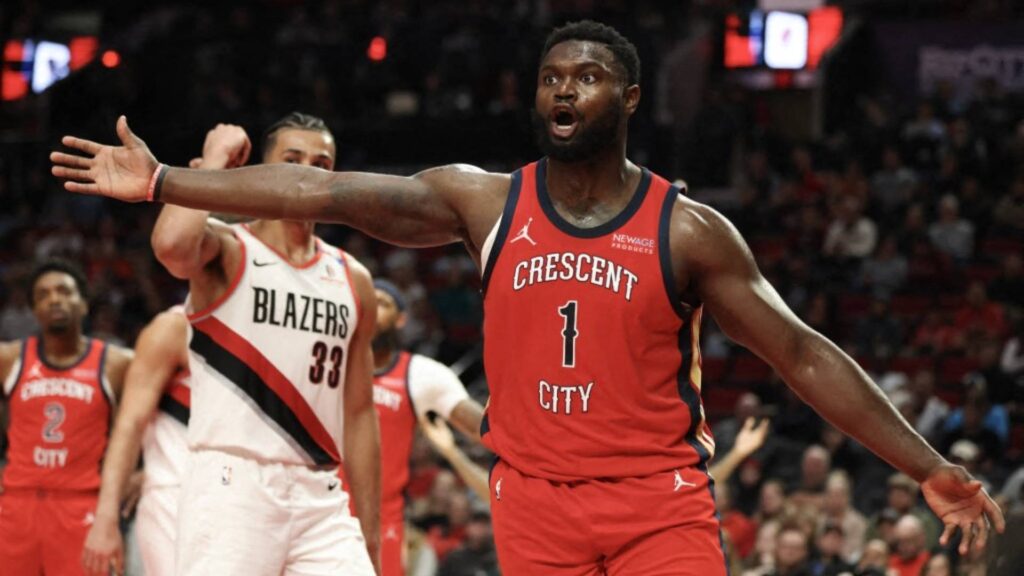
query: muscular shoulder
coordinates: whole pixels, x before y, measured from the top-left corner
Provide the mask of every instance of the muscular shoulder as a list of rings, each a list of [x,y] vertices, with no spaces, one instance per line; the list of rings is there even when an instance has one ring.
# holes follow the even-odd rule
[[[505,174],[488,172],[478,167],[467,164],[451,164],[443,166],[431,168],[417,174],[413,177],[428,183],[437,190],[459,195],[476,196],[506,196],[511,182],[511,174]]]
[[[175,311],[168,310],[160,313],[151,320],[149,324],[145,327],[139,337],[139,342],[143,342],[145,339],[152,338],[169,339],[174,338],[179,339],[187,335],[189,322],[184,313]]]
[[[710,206],[680,195],[676,200],[671,221],[670,240],[674,260],[679,259],[689,268],[711,266],[726,259],[742,256],[747,253],[746,245],[737,229],[727,218]]]

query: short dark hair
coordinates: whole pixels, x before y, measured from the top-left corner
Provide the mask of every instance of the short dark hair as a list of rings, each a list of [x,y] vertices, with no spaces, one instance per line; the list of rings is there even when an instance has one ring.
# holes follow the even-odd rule
[[[541,58],[545,57],[554,46],[565,41],[588,41],[601,43],[607,46],[614,56],[617,62],[622,65],[626,72],[626,77],[629,85],[638,84],[641,76],[640,60],[635,46],[613,27],[591,20],[573,21],[553,30],[546,39]]]
[[[44,275],[51,272],[58,272],[66,274],[72,277],[79,293],[83,299],[87,299],[87,283],[85,275],[81,268],[76,264],[68,260],[60,258],[52,258],[43,261],[36,265],[31,274],[29,283],[27,288],[28,294],[28,300],[30,304],[34,304],[34,288],[39,279]]]
[[[274,147],[277,133],[285,129],[296,129],[323,132],[333,137],[333,134],[322,118],[296,111],[293,111],[269,126],[263,133],[263,154],[265,155]]]

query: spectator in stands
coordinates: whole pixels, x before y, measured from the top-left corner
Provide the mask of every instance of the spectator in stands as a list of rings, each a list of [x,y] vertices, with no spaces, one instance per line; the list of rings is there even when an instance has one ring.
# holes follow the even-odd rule
[[[459,489],[452,492],[449,497],[449,507],[444,522],[436,524],[428,530],[427,536],[439,560],[444,565],[446,557],[463,543],[467,535],[467,528],[471,515],[471,510],[469,498],[464,490]]]
[[[992,213],[995,232],[1007,234],[1018,239],[1024,238],[1024,173],[1013,180],[1008,192],[1002,196],[995,206]]]
[[[953,194],[947,194],[941,198],[938,208],[938,219],[929,226],[928,231],[929,238],[933,246],[942,253],[947,255],[959,264],[965,264],[974,253],[975,225],[959,216],[959,202]]]
[[[28,304],[26,291],[17,287],[7,286],[7,300],[3,308],[0,312],[0,340],[13,340],[29,336],[39,328],[34,315]]]
[[[836,206],[835,215],[827,230],[822,250],[824,255],[841,261],[850,260],[860,260],[870,255],[874,250],[877,240],[877,227],[873,221],[863,214],[863,207],[859,201],[852,197],[844,197]]]
[[[882,153],[882,166],[872,177],[872,183],[873,200],[881,209],[884,215],[899,214],[912,198],[918,179],[916,173],[911,169],[905,166],[901,155],[897,147],[890,145],[885,147]]]
[[[1024,312],[1024,257],[1019,253],[1009,253],[1003,257],[1000,272],[990,283],[988,291],[992,300],[1007,306],[1012,306]]]
[[[829,476],[826,484],[821,515],[819,521],[819,532],[825,532],[829,526],[838,526],[841,538],[838,554],[844,561],[851,562],[859,557],[863,549],[867,528],[867,520],[851,505],[851,482],[848,475],[842,471],[833,471]]]
[[[902,138],[908,150],[912,164],[919,169],[927,169],[935,167],[937,153],[946,138],[946,126],[935,116],[933,106],[927,100],[919,103],[915,118],[905,125],[902,132]]]
[[[938,447],[942,453],[948,453],[952,445],[959,440],[966,439],[974,443],[981,451],[980,462],[985,466],[998,462],[1001,458],[1002,452],[1009,435],[1009,418],[1004,406],[993,405],[989,402],[983,381],[968,379],[964,405],[954,410],[947,419],[944,425],[944,435]]]
[[[896,576],[895,571],[888,568],[890,551],[888,544],[883,540],[879,539],[875,539],[868,542],[865,546],[865,550],[857,565],[855,572],[855,576]]]
[[[920,576],[953,576],[952,564],[949,556],[940,553],[931,556],[920,572]]]
[[[784,527],[780,532],[777,538],[774,570],[768,573],[772,576],[809,576],[815,573],[812,568],[811,549],[811,544],[807,533],[796,527]]]
[[[966,439],[962,439],[954,442],[950,447],[946,458],[951,462],[963,466],[976,479],[981,481],[985,490],[990,492],[994,489],[992,483],[987,479],[986,475],[988,471],[981,468],[980,451],[977,445],[971,441]]]
[[[874,297],[870,304],[868,313],[857,322],[855,334],[857,354],[871,358],[890,358],[896,355],[902,347],[904,330],[901,322],[893,313],[889,302],[886,298]]]
[[[1006,406],[1015,400],[1015,384],[1012,380],[1002,369],[1000,364],[1002,348],[1002,342],[995,340],[985,340],[979,344],[977,356],[978,362],[977,369],[968,376],[983,381],[987,392],[988,398],[993,404]]]
[[[1014,398],[1017,403],[1024,402],[1024,317],[1016,321],[1013,335],[1006,341],[1001,354],[1000,369],[1014,384]]]
[[[888,298],[901,289],[906,281],[909,269],[907,260],[899,251],[899,245],[897,239],[891,235],[884,238],[873,255],[863,261],[860,271],[859,284],[876,298]]]
[[[799,484],[794,492],[790,495],[789,500],[794,506],[811,508],[815,513],[821,509],[825,498],[825,487],[831,467],[831,460],[829,452],[822,446],[815,444],[805,449],[801,460]]]
[[[965,295],[965,302],[956,312],[954,316],[954,325],[967,341],[978,343],[992,339],[1000,340],[1006,336],[1009,327],[1006,319],[1004,306],[989,299],[984,281],[974,280],[969,283]]]
[[[815,170],[811,151],[805,146],[797,146],[792,150],[790,158],[793,174],[797,182],[796,198],[799,203],[813,203],[819,201],[825,187],[820,176]]]
[[[894,473],[888,480],[887,504],[899,518],[910,514],[919,520],[926,536],[924,546],[934,546],[938,541],[940,533],[940,525],[932,513],[918,504],[920,495],[920,485],[906,474],[900,473]],[[885,517],[884,510],[874,518],[866,537],[872,539],[880,535],[879,524]]]
[[[498,567],[496,550],[494,546],[490,514],[484,506],[474,509],[465,527],[465,538],[461,545],[449,554],[441,566],[438,576],[496,576],[500,574]]]
[[[770,565],[773,560],[777,538],[787,506],[784,484],[781,480],[772,478],[765,481],[761,486],[759,502],[754,518],[758,525],[758,531],[755,546],[754,565]]]
[[[713,431],[717,453],[724,454],[731,451],[737,436],[748,419],[758,417],[762,408],[760,397],[751,392],[745,392],[735,402],[733,415],[723,419],[713,426]]]
[[[909,350],[911,356],[936,356],[960,349],[964,346],[964,334],[949,322],[942,311],[931,308],[925,314],[924,319],[918,327],[910,343]]]
[[[994,199],[983,188],[978,178],[969,174],[963,178],[958,196],[960,203],[960,213],[967,220],[973,223],[976,231],[984,231],[988,230],[992,215],[992,208],[994,204]]]
[[[935,444],[940,440],[943,433],[943,425],[950,412],[950,406],[940,398],[934,394],[936,378],[934,369],[930,367],[918,369],[910,381],[908,389],[911,395],[913,407],[912,411],[916,416],[913,422],[916,430],[931,443]]]
[[[918,576],[931,556],[928,549],[924,526],[919,518],[910,514],[901,517],[897,522],[895,528],[895,534],[896,546],[894,551],[890,556],[889,566],[897,571],[899,576]]]
[[[844,536],[844,529],[838,523],[826,522],[817,534],[816,545],[818,556],[818,566],[814,576],[839,576],[843,574],[848,574],[853,567],[847,560],[843,552]]]

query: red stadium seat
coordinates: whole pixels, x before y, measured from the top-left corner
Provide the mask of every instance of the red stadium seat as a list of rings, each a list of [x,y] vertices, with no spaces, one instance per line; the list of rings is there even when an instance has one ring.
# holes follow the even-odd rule
[[[939,380],[940,384],[959,385],[965,375],[972,371],[977,369],[978,365],[976,361],[970,358],[958,356],[951,356],[940,361]]]
[[[772,374],[772,370],[770,366],[756,356],[743,354],[736,357],[733,363],[728,381],[741,384],[747,384],[766,381],[770,379]]]
[[[930,357],[897,357],[892,359],[890,366],[890,370],[903,373],[911,377],[917,372],[923,369],[930,369],[934,368],[934,359]]]
[[[1008,238],[990,238],[982,241],[979,252],[979,256],[999,260],[1001,257],[1012,254],[1021,254],[1024,250],[1024,242]]]
[[[926,312],[933,306],[933,299],[929,296],[917,296],[903,295],[901,296],[895,296],[892,300],[892,313],[898,316],[905,317],[918,318],[923,317]]]
[[[727,367],[726,360],[722,358],[702,358],[701,364],[702,374],[702,382],[705,384],[719,384],[723,382]]]

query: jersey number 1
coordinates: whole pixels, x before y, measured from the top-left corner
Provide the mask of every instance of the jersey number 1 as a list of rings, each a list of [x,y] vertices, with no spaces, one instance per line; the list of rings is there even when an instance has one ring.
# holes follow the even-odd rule
[[[575,366],[575,343],[578,335],[577,324],[577,301],[571,300],[558,309],[558,313],[563,317],[564,321],[563,329],[561,333],[563,340],[563,367],[568,367],[570,368]]]

